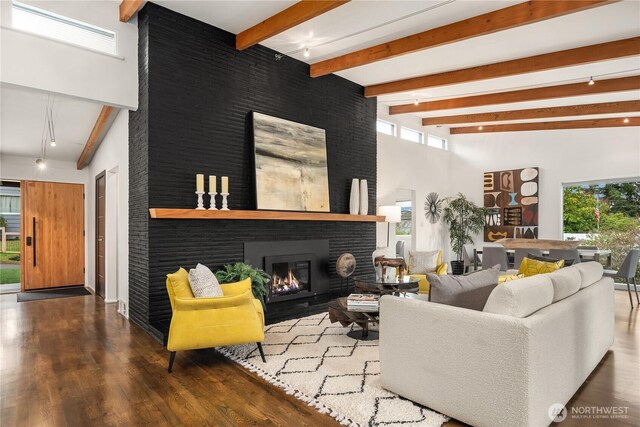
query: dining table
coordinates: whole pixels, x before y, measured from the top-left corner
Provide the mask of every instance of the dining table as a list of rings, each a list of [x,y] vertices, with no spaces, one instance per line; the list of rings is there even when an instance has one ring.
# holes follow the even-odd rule
[[[588,261],[592,260],[598,262],[599,262],[606,257],[605,269],[612,269],[612,253],[610,249],[577,249],[581,259],[581,261]],[[480,257],[476,256],[482,254],[482,250],[478,250],[474,249],[474,270],[478,270],[478,261]],[[506,249],[507,255],[512,255],[515,253],[515,249]],[[542,250],[542,254],[545,256],[549,256],[549,250]]]

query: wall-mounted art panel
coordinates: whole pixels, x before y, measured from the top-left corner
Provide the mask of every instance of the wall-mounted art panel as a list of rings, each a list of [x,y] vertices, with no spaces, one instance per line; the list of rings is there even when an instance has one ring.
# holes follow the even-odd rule
[[[528,168],[484,173],[483,183],[484,191],[484,206],[490,210],[485,219],[484,240],[490,242],[505,238],[538,238],[539,168]]]
[[[253,128],[255,153],[257,209],[296,211],[309,211],[330,212],[325,130],[264,114],[253,112]]]

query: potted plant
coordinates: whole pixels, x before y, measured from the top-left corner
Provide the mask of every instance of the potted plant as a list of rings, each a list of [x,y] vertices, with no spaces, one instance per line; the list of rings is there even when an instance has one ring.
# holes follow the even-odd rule
[[[449,228],[450,240],[453,251],[456,255],[456,260],[451,260],[452,271],[455,276],[464,273],[463,250],[463,245],[469,243],[473,243],[472,236],[479,233],[483,230],[485,219],[485,208],[479,207],[474,203],[466,198],[462,193],[458,193],[457,197],[447,199],[448,204],[444,211],[443,219]]]
[[[238,262],[234,264],[225,264],[223,268],[215,273],[216,277],[221,284],[228,283],[232,283],[244,280],[247,278],[251,278],[253,296],[261,301],[266,311],[266,298],[268,294],[268,287],[271,281],[271,277],[267,273],[248,264],[243,262]]]

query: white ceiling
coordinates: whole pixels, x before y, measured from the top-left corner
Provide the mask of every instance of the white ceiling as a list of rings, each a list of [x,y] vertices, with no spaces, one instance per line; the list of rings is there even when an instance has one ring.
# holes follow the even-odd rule
[[[337,72],[341,76],[364,86],[417,76],[470,67],[632,37],[640,36],[640,1],[627,0],[512,29]],[[515,4],[522,1],[441,0],[419,1],[377,1],[353,0],[348,3],[264,41],[263,45],[310,64],[360,49],[444,25]],[[613,78],[640,74],[640,56],[521,75],[377,97],[383,106],[410,103],[417,99],[424,101],[586,81],[592,76],[596,79]],[[159,4],[228,31],[238,33],[284,9],[295,2],[242,1],[232,2],[201,2],[161,0]],[[625,92],[518,103],[416,114],[421,117],[507,110],[640,99],[640,91]],[[305,48],[310,48],[310,55],[307,59],[303,54]]]
[[[640,1],[627,0],[549,20],[341,71],[336,74],[362,85],[367,85],[497,62],[636,36],[640,36]],[[382,43],[519,3],[523,0],[488,1],[476,0],[377,1],[353,0],[348,3],[264,41],[263,45],[310,64],[370,46]],[[377,101],[383,106],[464,96],[586,81],[592,75],[596,80],[640,74],[640,56],[626,58],[535,73],[381,96]],[[3,85],[1,89],[1,110],[0,153],[35,157],[39,157],[48,94]],[[199,1],[157,0],[158,4],[233,33],[239,33],[296,3],[292,1],[253,0],[249,1]],[[101,105],[75,99],[56,97],[54,107],[57,147],[47,147],[47,158],[75,161],[79,156],[101,109]],[[431,112],[413,114],[418,117],[449,115],[640,99],[640,90],[624,92]],[[307,59],[303,54],[305,47],[311,50]]]
[[[47,141],[46,159],[76,161],[80,155],[102,108],[100,104],[64,97],[58,95],[54,97],[44,92],[14,87],[0,86],[0,121],[2,125],[0,131],[0,154],[5,155],[13,155],[37,158],[41,156],[41,142],[43,137],[45,124],[45,113],[49,95],[53,100],[53,117],[56,142],[56,147],[51,147]]]

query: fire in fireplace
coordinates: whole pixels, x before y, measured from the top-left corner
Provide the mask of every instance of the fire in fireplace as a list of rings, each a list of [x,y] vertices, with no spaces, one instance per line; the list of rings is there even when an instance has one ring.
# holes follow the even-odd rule
[[[272,280],[271,291],[272,295],[288,295],[309,290],[309,279],[310,261],[303,261],[301,262],[281,262],[272,264]]]

